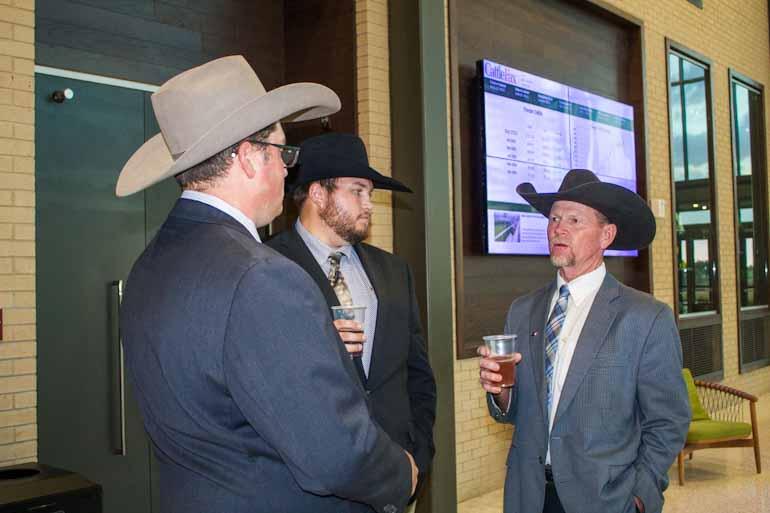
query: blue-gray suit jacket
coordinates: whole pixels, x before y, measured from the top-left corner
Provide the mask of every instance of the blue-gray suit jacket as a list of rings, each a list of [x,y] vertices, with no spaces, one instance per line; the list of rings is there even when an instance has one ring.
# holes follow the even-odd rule
[[[566,513],[628,513],[636,511],[632,496],[641,497],[647,513],[660,513],[663,505],[663,492],[668,484],[667,471],[684,443],[690,419],[687,391],[681,375],[682,360],[679,336],[671,309],[651,296],[623,285],[608,273],[593,303],[578,341],[559,401],[550,438],[550,453],[555,485]],[[517,368],[517,382],[513,389],[511,405],[507,413],[500,412],[489,396],[490,412],[496,420],[516,425],[507,461],[504,513],[542,513],[545,487],[544,468],[548,439],[544,372],[545,350],[543,333],[551,298],[556,286],[555,280],[548,286],[515,300],[509,309],[505,332],[517,335],[522,359]]]
[[[375,510],[384,513],[402,511],[410,492],[410,466],[403,451],[372,420],[364,391],[333,325],[324,299],[308,275],[296,264],[256,241],[243,226],[229,216],[203,203],[181,199],[130,272],[121,312],[123,341],[130,375],[159,464],[161,508],[163,512],[238,513],[349,513]]]

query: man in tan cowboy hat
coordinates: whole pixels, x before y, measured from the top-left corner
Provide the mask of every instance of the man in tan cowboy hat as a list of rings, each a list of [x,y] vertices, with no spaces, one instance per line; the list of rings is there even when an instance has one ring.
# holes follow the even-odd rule
[[[433,430],[436,408],[436,384],[425,348],[411,270],[402,258],[362,242],[368,233],[373,206],[371,199],[373,188],[410,192],[405,185],[370,168],[364,142],[353,134],[328,133],[303,141],[296,176],[291,184],[293,198],[301,213],[293,228],[273,237],[267,244],[294,261],[307,271],[323,294],[329,306],[352,304],[366,306],[364,325],[351,329],[349,320],[335,321],[370,399],[374,417],[391,438],[413,454],[419,469],[420,483],[424,483],[434,455]]]
[[[262,244],[256,228],[270,222],[281,211],[285,170],[296,162],[299,148],[287,146],[280,122],[312,119],[339,111],[340,101],[331,90],[316,84],[292,84],[267,92],[242,56],[221,58],[169,79],[151,99],[162,132],[143,145],[123,168],[115,191],[121,197],[141,190],[174,175],[184,191],[158,233],[135,264],[129,276],[121,312],[122,335],[129,371],[159,465],[161,510],[167,512],[289,513],[302,512],[327,513],[375,511],[386,513],[402,511],[417,482],[414,460],[371,420],[365,393],[334,326],[322,295],[307,274],[290,261]]]
[[[551,260],[558,270],[556,279],[542,288],[515,300],[509,310],[504,333],[518,335],[516,383],[510,388],[501,388],[499,368],[485,347],[479,348],[481,385],[488,394],[489,411],[495,420],[516,425],[507,462],[504,507],[505,513],[629,513],[633,512],[660,513],[663,505],[663,492],[668,485],[667,471],[684,443],[690,420],[689,398],[681,375],[682,357],[678,332],[671,309],[649,295],[623,285],[606,271],[602,256],[605,249],[639,249],[648,245],[655,236],[655,220],[645,202],[635,193],[617,185],[602,182],[589,170],[570,170],[556,193],[537,193],[530,183],[521,184],[516,191],[549,220],[547,231]]]

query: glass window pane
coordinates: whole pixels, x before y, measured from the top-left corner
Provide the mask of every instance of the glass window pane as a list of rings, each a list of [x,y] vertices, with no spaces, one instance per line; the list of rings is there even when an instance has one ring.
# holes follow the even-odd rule
[[[708,126],[708,118],[706,110],[706,98],[705,81],[701,80],[693,83],[685,83],[684,87],[685,101],[685,119],[684,126],[686,131],[687,171],[688,179],[709,179]]]
[[[751,175],[751,128],[749,108],[749,90],[739,84],[734,83],[734,113],[736,125],[735,128],[736,153],[737,159],[737,175],[742,176]]]
[[[684,160],[684,142],[680,88],[672,88],[670,96],[671,110],[670,108],[671,126],[672,164],[673,174],[674,181],[681,181],[685,179]]]
[[[674,54],[669,54],[669,76],[670,82],[676,82],[680,80],[680,66],[681,60],[678,56]]]
[[[705,68],[680,57],[682,61],[683,65],[683,74],[685,82],[692,80],[703,80],[706,76],[705,72]]]

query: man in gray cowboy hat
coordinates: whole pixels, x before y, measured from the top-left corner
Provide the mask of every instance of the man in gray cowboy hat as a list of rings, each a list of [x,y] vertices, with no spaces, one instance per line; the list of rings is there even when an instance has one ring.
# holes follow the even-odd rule
[[[430,468],[434,452],[433,433],[436,405],[436,384],[426,353],[412,275],[408,265],[399,257],[363,242],[368,233],[373,207],[371,196],[374,188],[410,192],[405,185],[370,168],[365,147],[360,138],[352,134],[328,133],[302,142],[297,174],[291,184],[294,200],[301,213],[294,226],[266,243],[304,268],[314,280],[330,307],[349,303],[366,306],[365,326],[351,326],[352,321],[334,321],[350,353],[372,406],[374,418],[392,439],[414,455],[422,484]]]
[[[287,146],[280,122],[312,119],[339,111],[339,99],[331,90],[316,84],[292,84],[267,92],[242,56],[221,58],[169,79],[151,98],[162,132],[139,148],[121,171],[116,190],[119,197],[137,192],[165,178],[175,175],[184,192],[158,233],[135,264],[129,276],[121,312],[122,334],[129,371],[159,465],[161,510],[167,512],[234,513],[361,512],[374,510],[385,513],[402,511],[417,481],[413,459],[372,421],[364,390],[335,330],[322,296],[302,268],[260,243],[257,230],[281,212],[286,168],[296,163],[298,148]]]
[[[516,425],[507,461],[504,507],[505,513],[626,513],[633,512],[660,513],[663,505],[663,492],[668,484],[667,471],[684,444],[691,414],[681,371],[682,359],[678,332],[671,309],[649,295],[623,285],[606,272],[603,260],[604,249],[641,249],[654,240],[655,220],[645,202],[636,194],[620,186],[602,182],[589,170],[570,170],[556,193],[537,193],[530,183],[521,184],[516,191],[549,220],[547,231],[551,260],[558,271],[555,280],[538,290],[517,299],[511,304],[504,331],[518,336],[516,384],[511,388],[500,388],[499,368],[485,347],[480,347],[480,381],[488,396],[489,411],[495,420]]]

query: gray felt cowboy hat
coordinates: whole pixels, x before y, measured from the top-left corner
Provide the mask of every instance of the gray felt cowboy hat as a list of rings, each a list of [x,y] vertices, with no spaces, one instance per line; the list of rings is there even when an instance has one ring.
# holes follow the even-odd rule
[[[283,86],[267,92],[256,74],[242,56],[230,56],[215,60],[177,75],[166,82],[151,97],[153,107],[161,132],[144,143],[132,156],[121,171],[116,188],[116,196],[127,196],[188,169],[273,123],[311,120],[335,113],[341,108],[339,97],[329,88],[315,83],[296,83]]]
[[[617,236],[608,249],[627,250],[641,249],[649,245],[654,238],[656,230],[655,219],[649,207],[641,197],[632,191],[616,184],[601,182],[592,171],[582,169],[572,169],[565,176],[557,193],[537,193],[532,184],[527,182],[519,185],[516,190],[529,204],[548,218],[552,205],[557,201],[572,201],[586,205],[600,212],[608,218],[609,222],[617,226]]]

